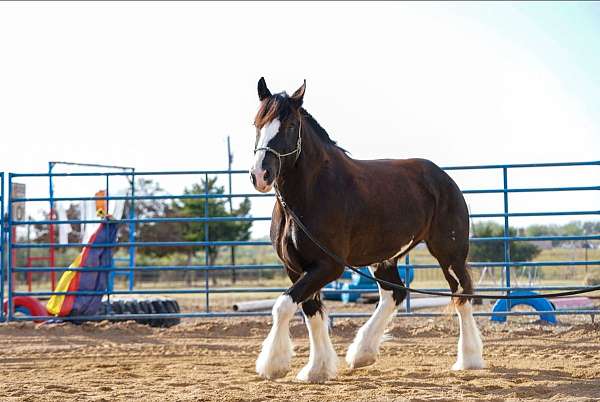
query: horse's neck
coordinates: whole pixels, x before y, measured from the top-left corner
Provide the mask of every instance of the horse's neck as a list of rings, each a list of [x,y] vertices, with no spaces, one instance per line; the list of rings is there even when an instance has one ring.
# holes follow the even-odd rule
[[[304,209],[312,207],[313,200],[323,197],[329,191],[336,191],[333,178],[329,184],[328,182],[330,175],[325,173],[324,169],[335,169],[335,167],[343,162],[343,155],[341,151],[331,145],[322,143],[322,142],[313,131],[303,136],[302,154],[294,166],[290,167],[280,185],[279,189],[287,204],[300,214]]]

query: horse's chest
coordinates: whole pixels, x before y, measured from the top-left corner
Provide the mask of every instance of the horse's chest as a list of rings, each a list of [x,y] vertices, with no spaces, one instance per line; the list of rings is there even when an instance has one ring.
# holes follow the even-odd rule
[[[277,249],[278,256],[286,265],[290,265],[300,267],[302,263],[301,260],[300,234],[299,229],[292,221],[287,221],[282,227],[278,242]]]

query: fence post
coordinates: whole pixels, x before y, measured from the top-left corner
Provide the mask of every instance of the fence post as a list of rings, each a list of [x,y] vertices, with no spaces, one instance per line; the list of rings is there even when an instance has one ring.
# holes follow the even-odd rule
[[[12,226],[12,173],[9,173],[8,201],[7,232],[8,259],[7,270],[8,293],[7,300],[7,309],[6,320],[11,321],[13,317],[13,287],[12,268],[13,260],[12,245],[13,239]]]
[[[409,286],[410,263],[410,261],[409,254],[406,254],[405,259],[405,286]],[[406,313],[410,313],[411,311],[411,292],[406,292],[405,304],[406,308]]]
[[[53,168],[55,164],[54,162],[49,162],[48,174],[49,180],[49,201],[50,207],[49,216],[49,220],[55,220],[54,205],[54,199],[53,176]],[[56,284],[56,276],[54,268],[56,267],[55,254],[55,250],[53,246],[50,246],[49,250],[49,263],[52,268],[50,273],[51,281],[51,290],[54,291]],[[48,232],[49,236],[49,243],[54,244],[54,224],[50,223]]]
[[[134,268],[136,261],[136,249],[135,245],[136,233],[136,222],[133,221],[136,215],[135,212],[135,169],[132,170],[131,193],[131,200],[129,212],[129,217],[130,221],[129,226],[129,240],[130,244],[129,249],[129,265],[130,269],[129,276],[129,290],[132,291],[134,286],[135,277],[135,273]]]
[[[205,249],[205,266],[208,266],[210,262],[209,255],[209,244],[208,246],[209,238],[209,227],[208,220],[206,219],[204,224],[205,240],[206,244]],[[204,209],[204,217],[209,218],[208,198],[208,194],[209,178],[208,173],[205,173],[205,186]],[[209,270],[205,268],[205,278],[206,304],[205,308],[207,313],[210,311],[209,296]]]
[[[4,219],[4,173],[0,171],[0,302],[2,305],[0,311],[0,322],[4,322],[5,318],[4,309],[4,276],[5,272],[4,268],[5,256],[5,231],[6,231]]]
[[[230,141],[230,136],[227,136],[228,163],[228,173],[229,195],[229,199],[228,197],[230,213],[233,213],[232,200],[232,178],[231,167],[233,160],[233,156],[231,152]],[[235,246],[231,246],[230,251],[230,262],[233,267],[231,271],[232,279],[232,283],[235,284],[237,279],[236,271],[235,266],[236,265],[235,258]]]
[[[510,243],[508,239],[510,235],[509,230],[509,217],[508,215],[509,211],[508,196],[507,173],[507,167],[503,167],[503,193],[504,215],[504,257],[505,267],[504,265],[505,277],[506,283],[505,284],[507,288],[511,287],[510,264]],[[510,290],[506,289],[506,294],[510,296]]]

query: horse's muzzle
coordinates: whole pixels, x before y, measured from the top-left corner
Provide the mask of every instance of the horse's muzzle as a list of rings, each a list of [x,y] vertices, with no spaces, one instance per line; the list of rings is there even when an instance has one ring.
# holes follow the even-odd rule
[[[269,192],[272,189],[274,177],[270,169],[251,169],[250,174],[252,183],[256,190],[263,193]]]

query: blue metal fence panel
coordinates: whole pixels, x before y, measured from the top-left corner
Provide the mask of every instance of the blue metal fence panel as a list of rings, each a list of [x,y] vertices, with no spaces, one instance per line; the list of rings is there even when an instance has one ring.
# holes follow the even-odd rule
[[[4,216],[4,172],[0,172],[0,302],[2,302],[2,307],[0,310],[0,321],[3,322],[5,321],[5,317],[3,305],[4,301],[4,289],[5,281],[4,283],[5,273],[5,237],[7,228],[5,227]]]
[[[5,271],[8,285],[8,320],[29,320],[33,317],[15,317],[12,299],[16,296],[48,297],[54,294],[79,294],[84,295],[99,294],[107,296],[154,295],[182,295],[191,294],[204,295],[204,311],[169,315],[183,317],[200,317],[265,315],[265,313],[241,313],[213,311],[210,295],[229,293],[279,293],[285,289],[277,287],[238,287],[218,288],[211,285],[211,273],[233,269],[241,271],[281,269],[281,264],[211,264],[208,252],[204,253],[204,265],[162,265],[138,266],[135,256],[136,249],[143,247],[194,247],[205,251],[210,247],[259,247],[270,246],[270,241],[250,240],[211,240],[210,224],[226,222],[250,222],[269,221],[270,217],[263,216],[251,217],[210,216],[209,199],[273,198],[273,194],[243,193],[232,193],[230,185],[228,194],[210,194],[207,189],[201,194],[147,195],[136,194],[135,178],[144,178],[193,176],[202,178],[207,182],[211,176],[228,175],[231,184],[231,176],[248,174],[246,170],[181,171],[177,172],[140,172],[128,171],[92,173],[88,172],[58,173],[49,169],[49,173],[9,173],[8,216],[5,233],[8,239],[7,245],[1,249],[8,261]],[[126,218],[118,220],[129,227],[130,239],[112,244],[94,244],[95,247],[115,246],[130,250],[126,266],[93,269],[99,271],[126,273],[129,279],[127,290],[116,290],[111,286],[104,292],[90,292],[16,291],[12,274],[52,272],[61,273],[69,269],[65,266],[31,267],[18,266],[13,257],[14,252],[24,249],[81,248],[84,244],[31,243],[15,239],[11,229],[17,226],[98,223],[102,220],[56,220],[51,214],[49,219],[13,221],[11,217],[12,205],[16,202],[48,202],[53,206],[56,202],[103,200],[111,201],[124,200],[131,203],[155,200],[177,200],[195,199],[204,201],[204,210],[201,216],[187,217],[136,217],[132,207]],[[600,240],[600,233],[577,236],[510,236],[510,218],[557,216],[600,216],[600,210],[579,210],[571,207],[563,211],[548,211],[510,212],[509,195],[525,193],[599,191],[599,185],[586,186],[510,188],[508,174],[514,169],[565,167],[600,166],[600,161],[585,162],[447,167],[446,171],[491,170],[501,172],[503,184],[485,189],[464,189],[463,194],[497,194],[502,196],[503,206],[500,212],[470,214],[471,218],[501,218],[503,222],[503,236],[470,239],[474,242],[500,241],[503,245],[504,261],[470,263],[472,267],[501,267],[504,275],[501,286],[477,288],[481,292],[503,292],[507,294],[515,288],[511,280],[511,268],[518,267],[585,266],[600,266],[600,260],[580,261],[560,261],[528,262],[511,260],[510,245],[515,241]],[[194,223],[203,225],[204,235],[203,241],[140,241],[136,235],[136,226],[143,223],[164,224],[168,223],[177,224]],[[134,284],[135,273],[142,271],[148,272],[179,271],[203,272],[203,286],[183,288],[139,289]],[[106,178],[106,196],[100,197],[81,196],[56,197],[53,190],[52,179],[57,178]],[[49,178],[49,197],[14,198],[11,191],[13,178]],[[112,176],[132,177],[132,192],[126,196],[114,195],[108,192],[108,179]],[[544,291],[572,289],[576,287],[566,286],[537,286],[519,287],[518,290]],[[407,255],[404,263],[399,265],[405,269],[429,269],[439,267],[434,264],[414,264]],[[411,309],[409,296],[406,312],[398,315],[421,316],[432,316],[438,314],[416,312]],[[595,314],[597,310],[564,310],[557,314]],[[362,313],[332,313],[331,317],[345,317],[366,316]],[[534,315],[540,312],[506,312],[499,315]],[[110,318],[134,318],[130,315],[121,314]],[[108,316],[93,316],[85,319],[106,319]],[[481,312],[477,315],[488,315],[492,313]],[[350,292],[364,292],[360,288]]]

